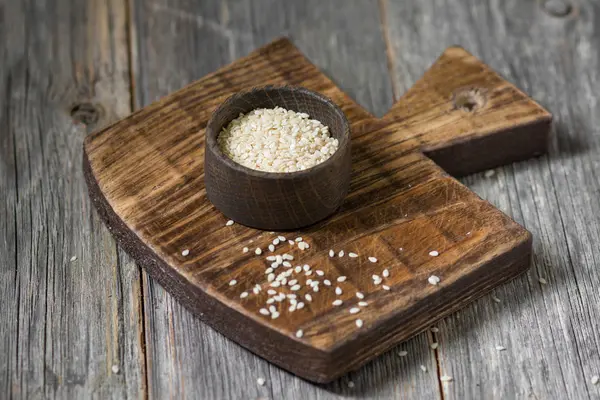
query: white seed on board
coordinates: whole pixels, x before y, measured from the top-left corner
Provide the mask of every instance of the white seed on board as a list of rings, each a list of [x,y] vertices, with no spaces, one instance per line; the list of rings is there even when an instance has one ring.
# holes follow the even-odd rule
[[[295,335],[297,338],[301,338],[303,335],[303,331],[304,330],[301,329],[297,330]]]
[[[322,276],[324,276],[324,272],[321,270],[317,270],[315,271],[317,275]]]
[[[373,257],[368,257],[368,260],[373,263],[376,263],[378,261],[377,258]]]
[[[438,285],[440,281],[440,278],[438,276],[434,275],[433,275],[428,278],[428,282],[432,285]]]
[[[272,242],[273,245],[276,246],[280,244],[280,240],[277,238],[275,238]]]
[[[490,170],[485,171],[484,176],[487,178],[489,178],[495,175],[495,170],[490,169]]]
[[[435,250],[432,251],[431,252],[430,250],[429,255],[433,257],[437,257],[439,254],[439,252]]]
[[[598,384],[599,380],[600,382],[600,377],[597,375],[593,375],[591,379],[591,383],[594,385]]]
[[[307,264],[306,263],[303,267],[304,272],[305,271],[309,271],[310,270],[310,266]]]
[[[276,295],[277,293],[278,292],[272,289],[268,289],[267,292],[270,295]]]
[[[434,350],[438,348],[439,344],[436,342],[433,343],[432,342],[430,346],[432,350]]]
[[[288,243],[292,246],[296,243],[292,240],[288,240]]]
[[[312,273],[312,271],[308,270],[310,271],[306,271],[305,274],[306,276],[310,276]]]
[[[381,277],[377,276],[379,275],[374,274],[373,273],[372,278],[374,281],[381,280]]]
[[[391,290],[390,286],[386,285],[382,285],[382,289],[383,289],[387,291]]]
[[[347,277],[345,276],[340,276],[337,278],[337,282],[342,282],[346,281]]]
[[[351,252],[347,255],[351,258],[357,258],[358,256],[358,254]]]
[[[268,299],[267,299],[266,303],[267,305],[272,304],[277,300],[274,298],[270,298]]]
[[[430,328],[431,332],[435,333],[439,332],[439,329],[436,327],[432,327]]]
[[[302,287],[298,284],[294,285],[290,288],[290,290],[295,291],[299,290]]]
[[[297,295],[292,293],[293,294],[288,294],[284,296],[290,299],[294,299],[294,302],[297,297]],[[282,292],[281,294],[283,294]]]
[[[343,257],[345,253],[344,252],[342,249],[340,252],[339,250],[338,256],[339,258]]]
[[[280,313],[276,311],[272,313],[271,316],[272,319],[277,319],[280,315]]]
[[[261,377],[262,378],[258,378],[257,380],[257,384],[260,386],[264,386],[265,384],[265,379]]]
[[[548,283],[546,279],[542,277],[539,277],[538,280],[540,284],[545,285]]]
[[[403,350],[398,352],[398,356],[403,357],[407,355],[408,353],[407,351]]]
[[[313,287],[313,292],[319,292],[319,288],[318,285]]]
[[[309,294],[305,294],[305,296],[304,296],[306,301],[311,302],[312,300],[312,296]]]
[[[275,306],[271,305],[270,307],[269,305],[269,311],[272,313],[277,312],[277,310]]]
[[[302,267],[300,266],[296,266],[294,270],[297,274],[298,273],[302,272]]]
[[[303,240],[303,238],[302,237],[298,237],[294,240],[297,242],[302,242]]]
[[[358,305],[362,307],[364,307],[368,305],[368,303],[364,301],[360,301],[359,303],[358,301]]]
[[[292,304],[288,309],[289,312],[294,312],[296,309],[296,304]]]
[[[330,249],[329,251],[329,255],[330,257],[334,257],[335,255],[335,253],[333,249]]]
[[[288,261],[283,261],[282,265],[285,267],[290,268],[292,266],[290,262]]]
[[[364,294],[360,292],[356,292],[356,294],[355,294],[357,298],[362,299],[364,299]]]
[[[233,279],[229,282],[229,286],[234,286],[237,282],[237,280]]]
[[[299,242],[298,245],[297,245],[300,250],[304,250],[305,249],[304,242]]]
[[[339,299],[338,299],[332,302],[333,307],[334,306],[338,306],[343,304],[343,301]]]
[[[360,328],[363,326],[363,322],[362,319],[357,319],[356,318],[355,323],[358,328]]]
[[[70,262],[73,262],[77,260],[77,256],[73,256],[70,258]],[[182,255],[186,256],[188,254],[183,254],[183,253],[182,251]],[[185,249],[184,252],[186,251]],[[189,255],[189,250],[188,253]]]
[[[384,269],[382,273],[382,276],[386,278],[389,277],[389,271],[388,269]]]
[[[274,269],[271,267],[269,269],[268,267],[265,271],[265,275],[266,273],[267,275],[273,272]]]
[[[267,261],[271,261],[272,262],[276,260],[276,256],[274,255],[269,255],[271,256],[267,256],[266,259]]]
[[[283,236],[278,236],[279,241],[282,243],[286,241],[286,238]]]
[[[310,286],[315,287],[313,286],[317,286],[319,285],[319,281],[315,280],[311,280],[309,279],[308,281],[307,279],[307,284],[309,280],[310,280]]]
[[[309,279],[306,280],[306,284],[313,286],[312,285],[313,280],[309,278]]]
[[[248,247],[244,247],[243,249],[243,253],[247,253],[249,250],[249,248]]]
[[[276,282],[273,282],[269,285],[272,287],[278,287],[282,284],[278,281],[274,281]]]
[[[427,372],[427,369],[424,365],[420,365],[420,367],[423,372]]]
[[[260,292],[260,288],[256,287],[253,288],[253,293],[256,294],[258,294]]]
[[[275,248],[275,246],[273,244],[269,244],[268,247],[269,251],[274,252]]]
[[[403,248],[401,247],[400,246],[399,251],[403,251]]]
[[[229,220],[226,222],[226,226],[231,226],[235,223],[234,222],[233,220]]]
[[[497,351],[504,351],[507,349],[504,346],[498,345],[495,347]]]
[[[354,307],[349,310],[350,314],[355,314],[359,312],[360,312],[360,308],[356,307]]]
[[[263,315],[268,315],[270,314],[269,310],[265,309],[267,308],[262,308],[258,311]]]
[[[291,286],[292,286],[298,283],[297,279],[291,279],[293,280],[288,281],[288,285]]]
[[[327,286],[331,286],[331,282],[327,279],[326,279],[322,282]]]
[[[493,297],[491,297],[494,302],[499,303],[501,302],[501,299],[493,295],[491,296]]]
[[[304,308],[304,304],[305,306],[304,302],[298,302],[297,304],[297,308],[298,310]]]
[[[294,257],[291,255],[287,253],[286,253],[284,254],[283,254],[282,258],[284,259],[282,260],[287,260],[289,261],[294,260]]]
[[[267,279],[270,283],[271,282],[275,280],[275,274],[273,273],[269,273],[267,277]]]
[[[183,257],[184,255],[184,257],[189,255],[190,251],[187,249],[183,250],[181,253]],[[76,258],[75,256],[75,260],[72,259],[71,261],[74,261],[77,259]]]
[[[340,287],[336,287],[335,290],[336,295],[341,295],[342,293],[342,289]]]
[[[112,365],[111,369],[114,374],[118,374],[120,370],[119,366],[117,365]]]
[[[449,382],[453,380],[453,378],[449,376],[448,376],[445,375],[440,377],[440,381],[445,382]]]
[[[354,382],[353,381],[349,381],[347,384],[348,387],[350,388],[354,388],[355,386]]]
[[[263,251],[259,248],[257,248],[256,247],[255,252],[256,255],[260,255],[262,252]]]
[[[242,292],[240,295],[240,298],[244,298],[248,297],[248,292],[244,291],[246,292]]]

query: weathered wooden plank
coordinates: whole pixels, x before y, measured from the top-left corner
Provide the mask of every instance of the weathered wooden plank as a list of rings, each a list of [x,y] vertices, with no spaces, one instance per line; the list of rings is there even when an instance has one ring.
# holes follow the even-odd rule
[[[380,31],[378,10],[371,4],[360,2],[283,2],[270,1],[233,3],[214,1],[192,4],[187,2],[171,0],[152,3],[136,2],[134,8],[136,53],[135,70],[138,105],[144,105],[241,56],[281,35],[289,35],[307,56],[336,80],[341,87],[376,114],[382,115],[391,104],[391,90],[386,69],[385,48]],[[275,398],[331,398],[341,394],[361,393],[369,397],[435,398],[439,395],[435,375],[435,359],[428,347],[428,336],[423,334],[403,346],[414,357],[400,358],[391,352],[359,371],[325,388],[310,385],[252,355],[197,321],[156,284],[148,280],[145,291],[150,395],[157,397],[180,397],[191,394],[204,398],[248,398],[264,396]],[[267,379],[266,387],[258,387],[255,379],[261,376]],[[348,389],[348,379],[355,381],[355,389]],[[428,365],[428,374],[421,371],[420,364]]]
[[[2,227],[0,231],[0,303],[3,309],[0,318],[0,398],[113,398],[138,397],[144,394],[144,378],[142,314],[139,292],[141,286],[139,270],[135,266],[119,264],[115,243],[92,209],[81,170],[82,144],[87,132],[130,113],[126,19],[125,9],[120,1],[76,2],[58,0],[43,2],[0,1],[0,190]]]
[[[387,32],[397,94],[406,90],[445,47],[452,44],[462,45],[549,108],[555,117],[555,130],[549,156],[499,169],[493,177],[484,178],[484,174],[465,179],[465,183],[527,227],[534,235],[534,266],[528,275],[519,278],[495,291],[499,304],[490,295],[440,323],[438,336],[441,375],[453,376],[454,382],[442,384],[446,398],[598,398],[599,390],[590,381],[592,376],[600,374],[598,351],[600,297],[597,289],[600,279],[595,252],[600,234],[597,223],[599,182],[595,171],[600,160],[598,145],[597,87],[599,82],[598,25],[600,10],[596,2],[580,1],[569,17],[557,18],[544,12],[540,2],[506,1],[442,1],[385,2]],[[546,278],[548,285],[539,284],[538,277]],[[506,346],[505,352],[496,350],[496,346]]]

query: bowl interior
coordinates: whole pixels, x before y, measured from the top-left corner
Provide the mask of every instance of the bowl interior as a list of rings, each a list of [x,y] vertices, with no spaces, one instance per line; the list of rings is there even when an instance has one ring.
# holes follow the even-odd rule
[[[218,154],[237,166],[248,171],[255,171],[264,174],[272,174],[277,176],[295,174],[311,170],[327,164],[331,160],[347,145],[349,138],[349,124],[344,113],[338,106],[325,96],[307,89],[298,87],[267,87],[254,89],[236,94],[229,98],[216,109],[208,123],[206,131],[206,145],[211,147]],[[288,173],[277,173],[253,170],[235,162],[221,152],[217,142],[217,138],[223,128],[241,113],[245,114],[255,109],[264,108],[274,108],[278,106],[297,112],[307,113],[311,119],[316,119],[328,127],[330,135],[339,141],[338,150],[328,159],[322,163],[305,170]]]

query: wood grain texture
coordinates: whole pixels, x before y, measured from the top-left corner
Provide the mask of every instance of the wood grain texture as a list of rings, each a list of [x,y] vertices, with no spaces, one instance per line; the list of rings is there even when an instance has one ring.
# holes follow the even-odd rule
[[[386,2],[388,38],[391,45],[395,86],[399,93],[407,89],[419,78],[422,69],[448,45],[458,43],[470,49],[503,75],[547,106],[554,113],[555,125],[548,156],[498,169],[493,177],[475,176],[463,182],[528,228],[534,235],[534,263],[530,273],[495,290],[494,295],[502,302],[496,303],[490,295],[440,323],[439,341],[440,373],[453,376],[454,381],[443,385],[444,397],[450,399],[563,398],[584,399],[600,397],[599,388],[591,383],[591,377],[600,374],[598,313],[600,301],[597,288],[599,280],[597,246],[599,240],[597,191],[599,186],[596,169],[599,160],[598,99],[599,76],[598,27],[600,10],[596,1],[578,1],[568,18],[556,18],[544,12],[540,2],[502,1],[483,2],[471,1],[427,1],[416,3]],[[546,278],[548,285],[540,285],[538,277]],[[496,345],[505,346],[507,350],[498,352]]]
[[[550,116],[546,111],[513,90],[462,49],[452,48],[432,67],[431,85],[423,89],[423,97],[412,94],[381,121],[372,118],[312,65],[286,40],[279,40],[140,111],[86,140],[84,166],[91,196],[124,248],[145,266],[155,278],[190,309],[220,331],[265,358],[309,380],[327,382],[359,366],[500,283],[522,272],[529,264],[531,241],[530,234],[447,176],[420,153],[421,141],[408,133],[418,132],[437,150],[453,149],[468,138],[489,135],[507,136],[514,147],[525,134],[511,135],[511,131],[543,124],[535,149],[544,148]],[[247,227],[224,227],[224,217],[208,202],[202,181],[203,136],[195,133],[204,129],[211,111],[226,97],[239,91],[266,84],[300,85],[327,95],[342,108],[353,125],[353,177],[350,193],[339,213],[322,224],[293,234],[309,236],[313,254],[294,263],[307,263],[324,271],[333,280],[339,275],[349,276],[344,285],[346,306],[333,308],[329,294],[318,295],[305,309],[294,314],[284,312],[285,302],[278,306],[282,318],[268,319],[257,312],[267,297],[257,294],[241,300],[239,294],[258,284],[268,289],[263,256],[240,255],[241,246],[264,247],[273,239]],[[476,89],[487,93],[486,103],[476,110],[465,112],[448,97],[439,121],[429,110],[407,118],[404,110],[416,110],[434,93],[453,93],[435,74],[469,76],[471,70],[478,71],[472,82]],[[370,305],[359,314],[366,325],[357,331],[350,308],[358,303],[354,291],[364,292]],[[360,259],[337,263],[327,257],[327,250],[336,246],[362,255]],[[393,276],[385,280],[391,291],[373,285],[370,276],[390,267]],[[428,275],[442,276],[443,282],[435,288],[427,283]],[[366,260],[367,255],[376,256],[385,267],[377,267]],[[433,128],[449,123],[444,135],[437,134]],[[285,243],[286,251],[299,258],[299,252]],[[434,258],[427,253],[435,248],[442,256]],[[305,335],[298,340],[293,334],[301,328]],[[141,162],[148,165],[141,174],[136,174]],[[240,285],[229,285],[230,280],[240,281]],[[497,146],[495,153],[510,146]]]
[[[144,379],[139,271],[134,265],[126,268],[119,264],[115,242],[94,211],[86,191],[80,164],[83,140],[86,134],[129,113],[129,87],[127,67],[126,19],[121,1],[68,2],[64,1],[30,2],[0,1],[0,211],[0,353],[0,399],[37,398],[122,398],[143,395]],[[111,371],[113,364],[119,368],[118,375]],[[73,106],[80,110],[70,116]]]

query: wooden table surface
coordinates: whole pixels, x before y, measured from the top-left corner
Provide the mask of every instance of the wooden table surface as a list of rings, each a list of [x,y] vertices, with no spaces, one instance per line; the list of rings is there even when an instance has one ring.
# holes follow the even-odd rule
[[[335,1],[133,0],[0,0],[0,327],[0,399],[43,398],[333,399],[350,397],[392,399],[577,399],[600,398],[600,384],[593,385],[592,376],[600,374],[600,223],[600,112],[600,1],[574,0],[572,6],[560,1],[508,0]],[[376,115],[381,115],[404,93],[448,45],[461,44],[553,112],[555,119],[549,155],[463,179],[464,183],[529,229],[534,235],[534,257],[531,271],[437,324],[438,350],[430,350],[433,334],[424,332],[359,370],[324,387],[310,384],[260,359],[201,323],[153,281],[119,248],[90,205],[81,167],[83,139],[87,134],[142,107],[281,35],[286,35],[343,89]],[[452,382],[440,382],[442,375],[453,376]],[[255,382],[260,376],[267,381],[263,387]]]

